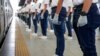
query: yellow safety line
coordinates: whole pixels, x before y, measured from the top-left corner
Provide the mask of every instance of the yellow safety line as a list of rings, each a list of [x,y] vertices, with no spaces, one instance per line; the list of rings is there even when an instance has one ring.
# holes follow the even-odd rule
[[[16,24],[16,35],[15,48],[15,56],[30,56],[28,50],[27,46],[24,39],[22,34],[21,31],[19,24],[18,26],[18,21]]]

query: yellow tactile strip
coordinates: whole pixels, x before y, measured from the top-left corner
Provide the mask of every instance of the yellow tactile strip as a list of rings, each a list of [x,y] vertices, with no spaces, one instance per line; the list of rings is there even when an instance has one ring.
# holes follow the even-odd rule
[[[15,56],[30,56],[28,50],[27,46],[24,39],[22,34],[21,31],[19,24],[18,26],[18,21],[16,24],[16,35],[15,48]]]

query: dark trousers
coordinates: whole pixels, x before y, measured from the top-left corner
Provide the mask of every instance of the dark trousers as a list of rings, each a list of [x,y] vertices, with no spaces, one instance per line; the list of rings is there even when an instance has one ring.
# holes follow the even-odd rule
[[[41,13],[39,13],[37,14],[38,20],[38,24],[41,18],[40,15],[41,17]]]
[[[44,14],[44,18],[42,19],[40,19],[40,23],[42,31],[42,35],[45,36],[47,36],[47,32],[48,22],[47,20],[48,16],[48,11],[46,9],[46,12]],[[41,10],[41,12],[42,12],[42,11]]]
[[[27,25],[27,17],[25,17],[25,22]]]
[[[23,16],[23,20],[26,24],[27,20],[25,19],[27,19],[26,16]]]
[[[33,22],[34,28],[34,33],[37,33],[38,28],[37,23],[38,25],[38,15],[36,15],[35,19],[33,19],[34,15],[33,13],[32,15]]]
[[[31,26],[31,14],[29,14],[29,18],[27,18],[27,24],[30,30]]]
[[[49,14],[48,19],[50,25],[50,29],[53,30],[53,24],[50,17],[51,15],[50,16]]]
[[[68,36],[72,37],[72,29],[71,18],[71,13],[68,17],[68,21],[66,21],[66,25],[68,30]]]
[[[65,47],[65,41],[64,37],[65,29],[65,24],[64,20],[66,16],[66,8],[63,7],[61,10],[60,14],[59,15],[59,21],[62,23],[59,25],[53,24],[54,30],[55,35],[57,39],[56,44],[57,48],[56,46],[56,52],[54,53],[60,56],[64,56],[63,55]],[[56,11],[56,7],[53,7],[52,10],[52,18],[53,18]]]
[[[98,10],[97,9],[96,4],[92,4],[92,5],[87,15],[88,23],[87,25],[81,27],[77,27],[77,23],[80,15],[80,13],[82,9],[83,5],[76,6],[76,9],[74,10],[74,14],[73,18],[74,16],[73,23],[73,27],[76,33],[78,40],[78,41],[80,45],[80,47],[83,53],[83,56],[97,56],[96,48],[95,43],[95,29],[100,25],[100,21],[98,17],[97,18],[98,14],[97,16],[97,12],[93,12]],[[84,19],[84,18],[83,17],[83,19]],[[99,21],[98,22],[98,20],[99,20]]]

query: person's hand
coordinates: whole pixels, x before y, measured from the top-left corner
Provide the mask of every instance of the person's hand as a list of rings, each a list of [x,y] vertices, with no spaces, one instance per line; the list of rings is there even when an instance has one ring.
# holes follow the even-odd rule
[[[68,15],[65,20],[68,21]]]
[[[58,25],[62,22],[59,22],[58,18],[59,20],[59,15],[57,14],[55,14],[52,20],[52,23]]]
[[[52,20],[52,16],[50,14],[49,19],[51,22]]]
[[[41,14],[41,19],[44,19],[44,14]]]
[[[36,19],[36,16],[34,14],[33,19]]]
[[[26,18],[29,18],[29,14],[26,14]]]
[[[78,20],[77,27],[81,27],[86,25],[88,23],[87,16],[81,16],[81,14]]]

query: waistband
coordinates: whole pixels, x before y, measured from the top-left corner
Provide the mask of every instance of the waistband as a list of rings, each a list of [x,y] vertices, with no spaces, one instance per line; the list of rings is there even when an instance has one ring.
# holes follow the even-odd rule
[[[56,6],[55,6],[50,9],[54,9],[58,7]],[[65,9],[67,8],[65,7],[61,7]]]
[[[78,5],[75,5],[74,8],[81,7],[84,5],[82,4]],[[96,3],[92,3],[92,5],[94,4],[98,4]]]

